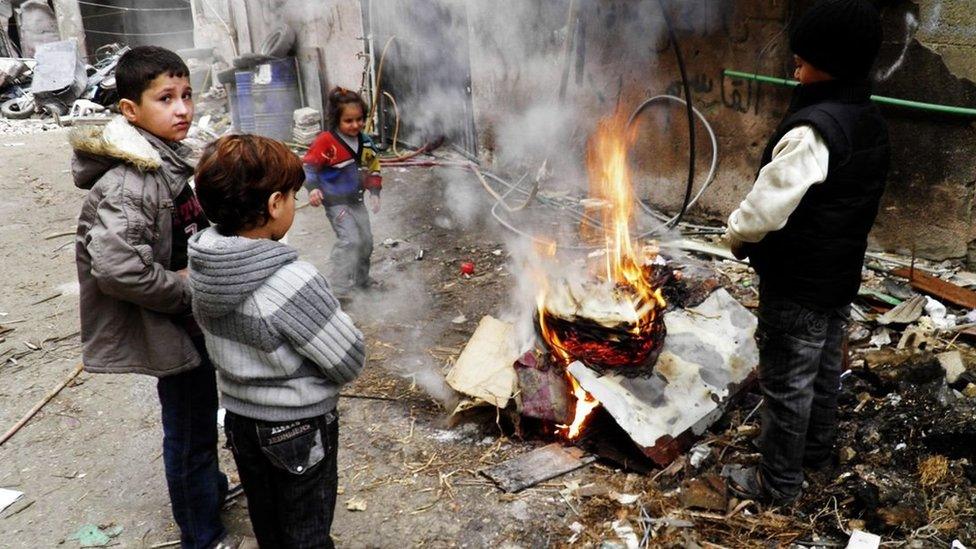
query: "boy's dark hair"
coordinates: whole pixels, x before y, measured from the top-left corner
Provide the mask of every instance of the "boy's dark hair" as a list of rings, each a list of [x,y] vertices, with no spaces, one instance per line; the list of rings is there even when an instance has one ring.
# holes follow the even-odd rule
[[[139,104],[142,94],[153,80],[160,75],[165,74],[172,77],[188,77],[189,71],[184,61],[173,51],[157,46],[137,46],[124,54],[120,59],[115,71],[116,87],[120,99],[128,99]]]
[[[360,94],[354,91],[340,87],[335,87],[329,92],[328,99],[328,120],[331,128],[335,129],[338,125],[342,113],[342,109],[347,105],[352,104],[358,104],[361,108],[364,117],[368,116],[368,108],[367,104]]]
[[[213,142],[205,148],[195,173],[195,188],[197,196],[206,215],[216,225],[219,232],[227,237],[243,230],[264,225],[269,220],[268,199],[275,192],[285,193],[300,189],[306,177],[300,159],[281,142],[261,136],[243,134],[225,136]]]

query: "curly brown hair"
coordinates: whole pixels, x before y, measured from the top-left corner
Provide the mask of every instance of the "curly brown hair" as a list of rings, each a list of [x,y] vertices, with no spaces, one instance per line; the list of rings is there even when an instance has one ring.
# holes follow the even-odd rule
[[[284,193],[300,189],[305,179],[305,174],[300,159],[281,142],[261,136],[242,134],[221,137],[207,146],[195,172],[196,194],[205,213],[223,235],[233,235],[245,230],[264,225],[269,220],[268,199],[276,192]]]

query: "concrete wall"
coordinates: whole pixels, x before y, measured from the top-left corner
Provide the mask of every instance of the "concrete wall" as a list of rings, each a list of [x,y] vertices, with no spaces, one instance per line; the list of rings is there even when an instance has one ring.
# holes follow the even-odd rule
[[[682,93],[679,74],[656,2],[600,1],[438,0],[462,14],[468,30],[472,105],[481,159],[501,171],[530,169],[549,158],[557,180],[581,187],[586,177],[580,170],[586,139],[599,118],[618,110],[627,114],[647,96]],[[750,189],[764,145],[788,105],[789,90],[723,78],[722,70],[728,68],[783,77],[791,76],[792,66],[785,28],[812,0],[692,0],[671,3],[673,20],[686,61],[695,104],[715,128],[719,149],[718,177],[694,214],[723,219]],[[937,259],[976,256],[976,231],[972,220],[976,172],[976,130],[970,120],[887,107],[894,154],[889,186],[871,245]],[[976,0],[896,0],[884,2],[885,41],[876,74],[878,94],[970,107],[976,104]],[[283,20],[299,29],[300,46],[321,48],[325,58],[324,78],[328,84],[359,88],[364,74],[361,3],[354,0],[315,2],[292,0],[225,0],[247,6],[250,40],[256,46],[275,20]],[[641,122],[634,155],[638,168],[639,193],[665,209],[676,209],[684,192],[687,151],[686,121],[679,105],[654,107]],[[698,183],[703,180],[711,153],[704,130],[698,126]],[[562,100],[559,93],[566,62],[570,68]],[[566,44],[569,35],[578,37],[567,55]],[[410,21],[404,21],[403,33],[410,33]],[[422,3],[417,3],[417,17],[423,17]]]
[[[914,247],[921,256],[938,259],[970,256],[969,263],[976,268],[974,253],[973,194],[976,181],[976,130],[972,119],[888,109],[893,146],[893,170],[883,204],[884,210],[874,232],[880,245],[909,253]],[[879,94],[931,102],[971,107],[976,105],[976,3],[972,0],[953,1],[924,0],[917,2],[898,2],[885,11],[886,40],[879,65],[877,90]]]
[[[724,219],[750,189],[763,147],[788,104],[789,91],[771,86],[757,86],[721,77],[724,67],[789,78],[792,65],[784,28],[810,2],[778,0],[745,0],[718,2],[686,2],[672,13],[689,71],[694,102],[714,126],[720,149],[718,176],[695,213]],[[971,119],[885,107],[891,130],[894,163],[871,246],[936,259],[967,257],[976,268],[976,231],[973,224],[974,190],[976,186],[976,133]],[[875,73],[877,94],[961,106],[976,107],[976,1],[889,1],[883,11],[886,40]],[[663,93],[680,95],[680,81],[671,50],[656,18],[640,10],[657,8],[654,2],[642,8],[620,2],[601,2],[582,10],[587,22],[585,57],[581,66],[574,55],[568,89],[577,117],[583,129],[618,105],[628,113],[642,98]],[[483,47],[472,46],[474,105],[485,154],[502,147],[496,127],[500,113],[548,93],[552,102],[562,66],[561,48],[565,35],[565,24],[554,11],[535,14],[537,26],[554,37],[536,46],[549,54],[548,63],[523,64],[515,55],[498,61],[503,48],[492,48],[493,37],[480,35]],[[677,207],[684,189],[687,143],[684,116],[680,110],[659,108],[642,123],[635,155],[641,171],[642,194],[665,209]],[[468,8],[475,18],[518,10],[519,1],[511,0],[489,10]],[[710,151],[703,130],[698,133],[698,174],[705,174]],[[483,21],[471,21],[472,33],[492,26]],[[566,152],[580,154],[579,141]],[[563,18],[569,2],[562,2]]]
[[[197,22],[196,47],[214,47],[229,62],[239,53],[258,51],[262,41],[277,23],[284,22],[296,29],[300,54],[313,55],[307,50],[317,48],[322,52],[321,68],[322,86],[326,88],[337,85],[356,89],[360,87],[364,68],[362,7],[359,0],[331,0],[326,2],[311,0],[194,0],[194,15]]]

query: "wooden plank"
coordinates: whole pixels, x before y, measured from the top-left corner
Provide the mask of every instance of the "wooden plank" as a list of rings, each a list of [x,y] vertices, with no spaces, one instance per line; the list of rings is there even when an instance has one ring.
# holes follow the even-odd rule
[[[969,310],[976,309],[976,292],[932,276],[916,269],[913,273],[910,268],[900,268],[891,270],[891,274],[908,279],[913,288],[920,291]]]
[[[504,492],[517,492],[545,481],[573,471],[595,461],[596,457],[588,454],[576,447],[565,447],[558,443],[550,444],[481,471],[486,476],[496,483]]]

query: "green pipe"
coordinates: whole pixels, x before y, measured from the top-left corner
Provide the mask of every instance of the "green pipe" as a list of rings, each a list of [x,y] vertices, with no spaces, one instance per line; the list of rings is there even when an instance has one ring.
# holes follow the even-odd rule
[[[878,103],[935,112],[965,116],[976,117],[976,108],[969,108],[914,101],[876,95],[872,95],[871,99]],[[762,75],[731,70],[724,70],[724,75],[733,78],[743,79],[789,87],[796,87],[800,83],[792,80]]]

